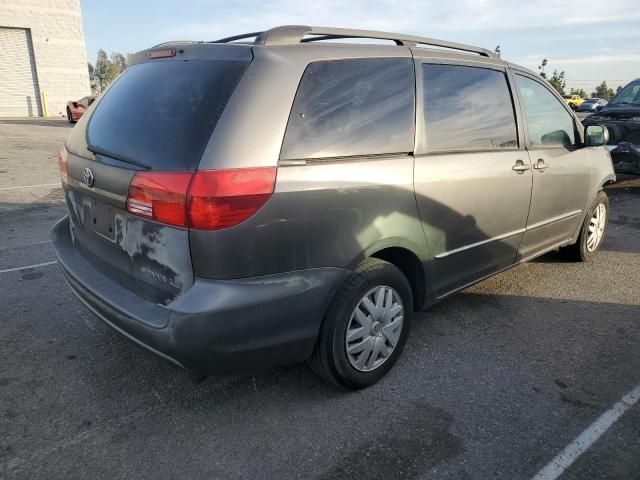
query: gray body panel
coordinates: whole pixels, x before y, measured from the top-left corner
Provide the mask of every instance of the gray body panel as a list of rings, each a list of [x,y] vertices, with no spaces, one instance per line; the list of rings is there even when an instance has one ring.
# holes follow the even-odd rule
[[[590,197],[591,170],[589,158],[582,149],[572,152],[562,148],[549,148],[545,149],[533,149],[528,152],[532,166],[541,161],[549,167],[545,170],[532,169],[533,181],[531,204],[527,225],[527,229],[519,249],[519,258],[526,258],[566,243],[582,222],[584,210]]]
[[[572,118],[575,128],[577,146],[571,149],[560,147],[532,147],[527,149],[532,169],[532,190],[531,201],[525,234],[519,247],[517,261],[526,261],[555,248],[575,242],[588,209],[603,185],[615,179],[610,156],[604,147],[584,148],[584,127],[564,100],[550,85],[540,79],[535,73],[516,65],[510,64],[511,75],[516,72],[540,83],[553,95]],[[520,111],[521,121],[524,125],[521,102],[517,89],[513,87],[514,97]],[[521,132],[524,145],[528,142],[527,131],[524,127]],[[541,169],[535,168],[537,163],[542,163],[547,168]],[[598,153],[590,156],[589,151]]]
[[[347,274],[344,270],[328,268],[290,272],[244,280],[225,281],[197,280],[179,299],[168,306],[163,306],[134,294],[119,281],[98,270],[75,245],[70,234],[69,218],[65,217],[52,228],[52,238],[57,258],[66,280],[76,296],[103,321],[123,335],[155,353],[185,369],[201,374],[242,371],[304,361],[311,355],[326,303]]]
[[[65,188],[71,221],[59,224],[52,234],[57,253],[72,289],[99,317],[129,337],[189,369],[203,372],[251,368],[251,364],[268,366],[304,360],[311,354],[319,327],[333,293],[361,260],[373,255],[383,258],[388,250],[407,252],[424,282],[417,284],[416,310],[471,284],[557,246],[575,242],[584,214],[603,184],[614,179],[609,154],[602,148],[528,150],[524,120],[511,71],[530,72],[477,49],[480,55],[416,48],[406,36],[401,46],[291,42],[290,34],[305,35],[302,26],[250,45],[171,43],[153,49],[177,48],[186,59],[235,58],[251,59],[208,140],[197,170],[278,167],[274,193],[260,210],[243,223],[223,230],[205,231],[171,227],[130,215],[125,210],[127,187],[137,168],[92,157],[82,133],[101,99],[96,100],[68,138],[70,186]],[[414,58],[416,70],[416,109],[415,142],[413,151],[351,157],[279,160],[284,136],[300,81],[310,62],[353,58]],[[505,72],[513,97],[519,147],[489,151],[430,153],[424,137],[420,67],[422,62],[482,67]],[[114,208],[118,231],[112,241],[85,231],[84,203],[93,197]],[[142,311],[132,310],[133,299],[118,300],[116,284],[145,301]],[[546,171],[513,171],[518,162],[531,167],[541,157],[550,165]],[[80,182],[83,167],[95,167],[96,185],[90,189]],[[149,62],[146,51],[135,55],[134,63]],[[580,142],[583,127],[575,120]]]
[[[527,161],[526,152],[509,151],[503,152],[436,154],[416,157],[415,182],[416,196],[430,252],[430,281],[437,296],[441,296],[480,278],[501,270],[513,264],[525,229],[531,194],[531,172],[518,173],[511,168],[520,159]]]
[[[353,268],[360,260],[385,247],[400,246],[408,249],[419,258],[427,259],[425,239],[421,228],[413,190],[413,168],[414,160],[412,156],[377,157],[311,163],[306,165],[279,167],[275,194],[256,215],[237,227],[216,232],[191,231],[191,241],[196,275],[207,278],[235,278],[323,266],[328,267]]]
[[[416,134],[416,161],[414,178],[417,201],[430,253],[427,266],[432,295],[441,297],[478,280],[513,265],[525,229],[530,202],[532,178],[531,171],[518,172],[511,169],[518,162],[529,165],[528,155],[524,145],[522,122],[518,109],[514,110],[521,148],[484,151],[430,153],[425,134],[424,113],[420,99],[418,103]],[[415,58],[418,99],[423,97],[422,64],[442,64],[486,68],[506,73],[505,63],[496,58],[479,57],[413,48]]]

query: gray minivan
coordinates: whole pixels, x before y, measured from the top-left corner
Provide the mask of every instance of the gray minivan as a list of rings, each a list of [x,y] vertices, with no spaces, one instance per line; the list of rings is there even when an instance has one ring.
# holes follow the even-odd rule
[[[52,227],[53,244],[65,278],[78,298],[103,321],[135,342],[197,375],[243,371],[309,360],[313,369],[331,382],[353,389],[373,384],[394,365],[407,340],[412,313],[489,276],[556,248],[578,260],[589,260],[601,245],[608,218],[608,201],[602,187],[615,179],[609,154],[603,147],[609,132],[599,125],[583,128],[560,96],[535,73],[504,61],[485,49],[427,38],[368,31],[298,26],[286,26],[210,42],[169,42],[135,54],[125,72],[92,105],[71,132],[60,154],[59,164],[69,215]],[[379,43],[348,43],[353,38],[379,39]]]

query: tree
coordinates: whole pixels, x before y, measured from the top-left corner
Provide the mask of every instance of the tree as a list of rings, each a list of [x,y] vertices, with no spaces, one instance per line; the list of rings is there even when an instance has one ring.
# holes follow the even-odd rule
[[[497,45],[494,50],[495,54],[499,57],[501,57],[501,52],[500,45]]]
[[[101,49],[98,52],[95,67],[92,67],[96,93],[100,93],[121,73],[127,68],[127,59],[122,53],[116,52],[112,52],[111,57],[108,57],[105,51]]]
[[[603,81],[598,87],[597,85],[595,92],[592,92],[592,97],[602,98],[608,101],[612,99],[614,95],[613,89],[608,87],[606,81]]]
[[[563,71],[558,72],[557,70],[554,70],[551,77],[548,81],[560,95],[565,95],[565,89],[566,83],[565,76],[565,72]]]
[[[112,52],[110,59],[113,64],[117,67],[119,73],[123,72],[127,67],[127,59],[122,53],[118,52]]]
[[[555,68],[552,75],[549,79],[545,70],[545,69],[548,64],[548,59],[544,58],[538,68],[541,77],[545,79],[553,86],[556,91],[562,95],[565,95],[565,89],[564,91],[566,85],[565,72],[563,71],[558,72]]]
[[[91,88],[91,93],[96,95],[97,91],[96,78],[95,69],[91,63],[92,62],[87,62],[87,68],[89,71],[89,85]]]
[[[97,52],[97,57],[94,70],[94,74],[96,79],[97,84],[97,88],[99,92],[103,91],[109,83],[107,79],[109,67],[109,60],[105,51],[101,49]]]
[[[577,89],[571,88],[569,93],[572,95],[577,95],[581,97],[582,98],[587,98],[587,94],[585,90],[581,88],[579,89]]]
[[[545,72],[545,68],[548,63],[548,61],[545,57],[545,59],[543,59],[540,66],[538,66],[538,70],[540,70],[540,75],[541,77],[546,79],[547,77]]]
[[[615,93],[617,94],[621,91],[623,87],[620,84],[616,89]]]

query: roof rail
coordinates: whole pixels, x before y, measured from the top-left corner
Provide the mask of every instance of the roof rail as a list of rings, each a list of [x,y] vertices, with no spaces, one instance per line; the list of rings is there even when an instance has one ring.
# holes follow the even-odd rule
[[[203,43],[201,42],[190,40],[170,40],[172,41],[168,41],[157,44],[149,48],[154,48],[167,45],[178,44],[186,44]]]
[[[223,38],[212,42],[210,43],[229,43],[238,40],[256,37],[263,33],[264,32],[253,32],[251,33],[241,34]]]
[[[473,53],[492,58],[498,58],[494,52],[483,48],[465,44],[424,37],[391,33],[378,31],[325,27],[297,25],[278,26],[262,32],[256,32],[238,35],[218,40],[214,43],[225,43],[255,37],[254,44],[259,45],[288,45],[306,42],[335,39],[362,38],[389,40],[394,41],[397,45],[410,46],[427,45]]]

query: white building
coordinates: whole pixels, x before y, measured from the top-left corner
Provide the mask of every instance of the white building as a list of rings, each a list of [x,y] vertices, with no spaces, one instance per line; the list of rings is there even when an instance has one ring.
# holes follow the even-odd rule
[[[80,0],[0,0],[0,116],[43,116],[46,112],[50,116],[65,116],[67,100],[76,100],[90,93],[90,89]]]

